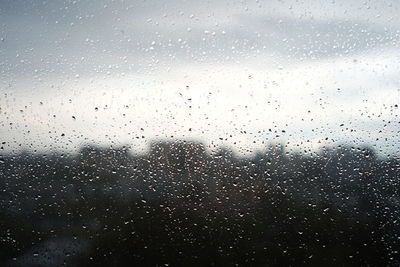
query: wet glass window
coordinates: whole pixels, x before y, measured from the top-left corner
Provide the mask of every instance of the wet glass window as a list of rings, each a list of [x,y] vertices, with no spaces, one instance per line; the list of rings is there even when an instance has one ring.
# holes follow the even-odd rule
[[[392,0],[275,1],[113,0],[1,0],[0,5],[0,266],[400,266],[400,260],[400,40],[399,3]]]

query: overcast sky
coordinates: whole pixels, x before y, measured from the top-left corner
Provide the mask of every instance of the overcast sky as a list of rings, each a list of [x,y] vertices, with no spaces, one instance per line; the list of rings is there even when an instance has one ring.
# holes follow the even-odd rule
[[[400,11],[400,1],[176,1],[102,1],[44,1],[0,0],[0,133],[5,151],[16,149],[62,150],[73,151],[85,144],[116,145],[128,144],[134,150],[143,150],[147,142],[159,138],[200,139],[210,146],[233,145],[238,153],[250,153],[270,142],[288,142],[290,148],[298,147],[316,149],[345,142],[361,146],[367,144],[384,153],[399,154],[400,47],[400,22],[397,18]]]

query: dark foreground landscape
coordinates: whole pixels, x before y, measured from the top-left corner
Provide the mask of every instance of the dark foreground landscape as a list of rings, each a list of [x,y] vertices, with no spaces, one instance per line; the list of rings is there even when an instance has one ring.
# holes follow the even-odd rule
[[[84,147],[77,155],[25,153],[1,156],[0,164],[0,266],[269,266],[400,266],[400,212],[400,158],[379,158],[370,148],[343,146],[324,150],[315,155],[288,153],[281,145],[271,145],[264,151],[247,158],[235,156],[228,148],[209,154],[201,143],[184,141],[154,142],[147,155],[135,156],[124,147],[112,148]]]

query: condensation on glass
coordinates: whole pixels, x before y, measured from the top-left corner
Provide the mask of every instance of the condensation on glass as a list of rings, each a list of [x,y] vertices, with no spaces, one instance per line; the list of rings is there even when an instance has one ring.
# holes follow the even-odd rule
[[[366,266],[400,266],[400,230],[400,179],[400,79],[400,23],[397,19],[400,5],[397,1],[208,1],[57,0],[53,1],[2,0],[0,7],[0,266]]]

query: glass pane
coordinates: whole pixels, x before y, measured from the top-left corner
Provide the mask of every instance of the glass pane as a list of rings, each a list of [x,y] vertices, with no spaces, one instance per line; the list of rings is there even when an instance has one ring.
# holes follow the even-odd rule
[[[385,1],[209,1],[173,0],[167,1],[89,0],[1,0],[0,8],[0,266],[325,266],[399,266],[400,230],[398,224],[400,213],[400,121],[399,117],[400,87],[400,25],[398,19],[400,3],[391,0]]]

